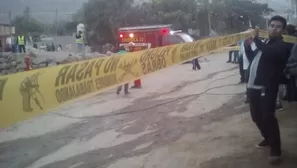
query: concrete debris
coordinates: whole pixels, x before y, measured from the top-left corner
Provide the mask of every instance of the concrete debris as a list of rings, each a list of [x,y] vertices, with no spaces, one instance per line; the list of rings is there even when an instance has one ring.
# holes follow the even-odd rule
[[[47,52],[41,51],[37,49],[32,48],[28,48],[26,53],[4,53],[0,54],[0,76],[2,75],[6,75],[25,71],[25,67],[26,67],[24,60],[25,56],[29,56],[31,57],[32,67],[33,69],[37,69],[55,66],[61,64],[66,64],[70,63],[75,62],[92,59],[102,57],[108,55],[97,53],[92,53],[88,52],[80,54],[76,54],[72,53],[59,51],[60,52]]]

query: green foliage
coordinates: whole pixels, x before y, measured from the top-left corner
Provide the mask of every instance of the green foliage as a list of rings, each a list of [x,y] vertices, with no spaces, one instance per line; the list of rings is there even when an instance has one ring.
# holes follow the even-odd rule
[[[44,25],[40,22],[31,17],[30,9],[28,6],[24,11],[23,15],[16,16],[12,22],[15,26],[16,28],[16,32],[17,34],[21,33],[27,35],[30,33],[39,34],[43,32],[44,30]]]
[[[125,26],[133,26],[159,24],[172,24],[175,29],[180,29],[186,31],[189,29],[199,29],[202,36],[205,36],[209,34],[209,19],[211,24],[212,29],[221,33],[228,33],[241,31],[248,29],[250,19],[253,24],[259,25],[263,24],[263,15],[268,14],[273,11],[268,8],[267,4],[260,4],[252,0],[213,0],[210,4],[208,0],[153,0],[142,3],[137,3],[132,0],[89,0],[79,12],[75,16],[76,20],[85,23],[88,31],[92,31],[92,40],[97,43],[116,42],[118,28]]]

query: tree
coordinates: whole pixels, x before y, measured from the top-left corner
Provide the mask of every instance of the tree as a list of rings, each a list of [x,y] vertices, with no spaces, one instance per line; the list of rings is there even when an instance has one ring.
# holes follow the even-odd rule
[[[242,31],[247,29],[249,25],[249,21],[250,21],[255,25],[261,25],[266,22],[263,22],[263,15],[270,14],[273,10],[269,8],[267,4],[262,4],[252,0],[248,0],[244,1],[240,0],[222,0],[220,1],[213,1],[213,2],[210,6],[212,12],[211,13],[212,26],[216,28],[217,30],[221,32],[230,33]]]
[[[77,14],[84,17],[84,22],[87,26],[87,30],[91,30],[95,32],[97,32],[95,33],[101,37],[96,41],[102,43],[111,42],[115,43],[117,38],[117,29],[123,25],[127,25],[127,21],[129,21],[128,17],[128,13],[133,10],[133,0],[107,0],[109,1],[103,0],[89,0],[89,2],[84,4],[83,10],[80,11],[84,13]]]
[[[248,29],[250,19],[254,25],[264,22],[261,20],[263,15],[271,12],[272,10],[268,8],[267,4],[262,4],[258,3],[253,0],[212,0],[211,4],[208,0],[153,0],[146,2],[136,4],[133,0],[89,0],[79,11],[75,16],[77,22],[83,22],[86,26],[86,30],[92,33],[87,34],[92,36],[92,40],[98,44],[103,44],[108,42],[115,43],[117,39],[117,29],[124,26],[133,26],[159,24],[172,24],[174,29],[179,29],[186,31],[189,29],[199,29],[202,36],[208,36],[210,28],[222,33],[229,33],[242,31]]]
[[[24,11],[23,15],[16,16],[12,22],[15,26],[17,35],[18,34],[21,33],[25,35],[32,34],[39,34],[43,32],[44,32],[44,25],[40,22],[31,17],[30,9],[31,8],[27,7],[26,8]]]
[[[181,29],[187,32],[188,28],[197,28],[198,24],[199,5],[197,0],[155,0],[150,3],[150,4],[144,7],[151,11],[147,11],[148,15],[147,16],[146,21],[152,24],[172,24],[174,29]]]

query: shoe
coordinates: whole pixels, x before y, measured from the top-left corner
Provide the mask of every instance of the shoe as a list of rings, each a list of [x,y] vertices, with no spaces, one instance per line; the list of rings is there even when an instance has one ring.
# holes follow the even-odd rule
[[[281,111],[283,110],[283,108],[282,104],[279,104],[279,102],[276,106],[276,110]]]
[[[125,96],[126,95],[130,94],[130,92],[125,92]]]
[[[281,156],[269,156],[268,159],[268,163],[274,165],[280,164],[282,161],[282,160]]]
[[[268,142],[265,140],[264,140],[257,145],[256,146],[256,147],[261,149],[266,148],[270,147],[269,146]]]
[[[231,63],[231,61],[227,61],[226,63]]]

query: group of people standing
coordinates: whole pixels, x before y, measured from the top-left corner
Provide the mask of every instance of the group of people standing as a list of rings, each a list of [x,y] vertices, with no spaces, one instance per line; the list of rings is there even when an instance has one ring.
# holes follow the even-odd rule
[[[26,46],[27,42],[25,37],[24,35],[20,33],[17,37],[16,39],[14,36],[11,36],[7,37],[6,42],[6,46],[2,46],[2,42],[0,42],[0,47],[2,52],[9,52],[18,53],[16,52],[22,53],[26,53]]]
[[[247,98],[246,102],[249,103],[251,115],[252,119],[258,128],[263,138],[263,140],[256,146],[259,148],[270,148],[269,163],[274,164],[280,163],[282,151],[281,150],[281,143],[279,126],[278,121],[275,115],[275,110],[282,108],[281,100],[284,96],[279,96],[281,91],[279,85],[286,85],[286,99],[289,101],[296,101],[296,83],[294,74],[289,73],[293,71],[292,66],[289,65],[291,59],[297,57],[297,52],[292,51],[297,47],[290,43],[284,42],[282,35],[285,34],[295,36],[296,31],[294,25],[287,25],[286,19],[280,16],[275,16],[270,19],[268,27],[268,39],[263,39],[259,37],[259,29],[255,28],[253,37],[241,41],[239,45],[240,49],[238,53],[240,72],[241,78],[240,83],[247,83]]]

